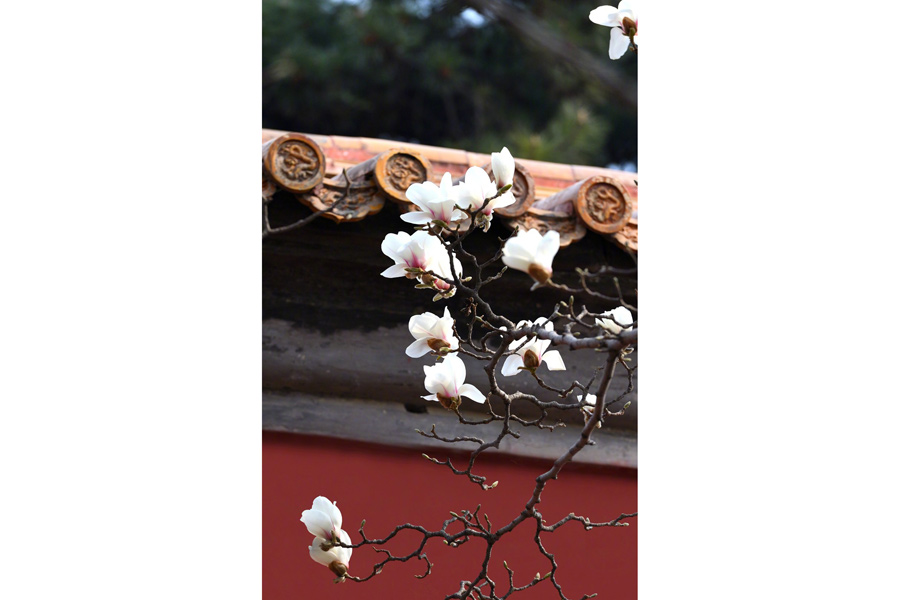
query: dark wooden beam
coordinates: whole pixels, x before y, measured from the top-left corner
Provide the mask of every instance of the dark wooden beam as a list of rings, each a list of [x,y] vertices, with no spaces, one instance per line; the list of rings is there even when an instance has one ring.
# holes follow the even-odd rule
[[[447,444],[419,435],[415,430],[430,431],[433,424],[438,434],[445,437],[476,436],[487,441],[499,431],[499,424],[475,427],[460,424],[455,415],[434,403],[425,408],[425,412],[411,412],[402,403],[364,399],[340,399],[295,391],[285,392],[268,391],[263,393],[263,430],[321,436],[325,438],[351,440],[420,449],[438,458],[444,458],[449,453],[475,449],[474,443]],[[499,451],[491,450],[487,452],[530,458],[554,460],[565,453],[579,435],[579,428],[570,426],[549,431],[532,428],[519,441],[508,437],[501,444]],[[600,430],[594,436],[597,445],[587,447],[574,458],[575,463],[632,468],[637,468],[637,439],[634,433]],[[463,416],[474,418],[477,414],[469,413]],[[519,431],[524,428],[514,426],[514,430]]]

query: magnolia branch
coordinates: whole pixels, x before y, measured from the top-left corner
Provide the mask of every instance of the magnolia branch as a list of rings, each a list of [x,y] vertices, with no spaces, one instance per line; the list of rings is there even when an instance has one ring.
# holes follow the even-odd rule
[[[300,220],[285,226],[275,228],[271,227],[268,210],[272,198],[263,197],[262,211],[263,217],[262,239],[272,234],[282,233],[300,228],[308,224],[320,216],[331,213],[342,205],[348,199],[353,184],[347,174],[347,170],[343,169],[343,178],[346,183],[341,197],[336,200],[328,207],[321,209],[306,217]]]

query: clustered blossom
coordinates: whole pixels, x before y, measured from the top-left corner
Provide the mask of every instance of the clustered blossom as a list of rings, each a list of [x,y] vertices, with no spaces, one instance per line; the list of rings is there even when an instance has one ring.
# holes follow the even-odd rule
[[[601,318],[595,320],[597,325],[614,335],[620,334],[623,330],[630,329],[633,324],[633,318],[631,312],[623,306],[619,306],[611,311],[601,314]]]
[[[638,42],[638,20],[633,3],[629,0],[621,0],[617,8],[610,6],[601,6],[590,12],[589,19],[594,23],[612,28],[610,40],[609,55],[611,59],[618,59],[624,55],[630,45],[637,46]]]
[[[424,227],[411,235],[404,232],[387,234],[381,246],[382,252],[395,261],[394,265],[383,271],[382,276],[390,278],[405,277],[419,280],[419,286],[437,291],[434,299],[449,298],[455,293],[455,287],[447,280],[454,280],[454,270],[457,277],[462,279],[462,265],[458,259],[450,254],[437,234],[431,229],[432,225],[442,228],[449,228],[451,224],[470,220],[470,214],[464,211],[476,212],[475,225],[487,231],[490,226],[493,210],[514,204],[515,199],[511,191],[515,170],[515,161],[505,146],[500,153],[492,153],[492,169],[495,181],[480,167],[470,167],[463,181],[453,185],[450,173],[445,173],[439,187],[432,182],[414,183],[406,191],[407,198],[420,210],[401,215],[401,220]]]
[[[565,370],[565,365],[558,350],[546,351],[552,341],[535,337],[527,340],[523,338],[512,342],[510,349],[516,352],[507,358],[500,372],[505,376],[515,376],[522,370],[533,371],[543,363],[550,371]],[[541,325],[549,331],[553,331],[554,327],[553,323],[544,318],[540,318],[535,321],[534,325]],[[525,320],[519,322],[516,327],[518,329],[532,325],[530,321]]]
[[[522,271],[530,275],[536,281],[534,288],[546,282],[552,278],[552,262],[559,248],[560,242],[559,233],[553,229],[542,235],[536,228],[524,231],[519,231],[517,235],[507,240],[503,248],[502,262],[511,268]]]
[[[400,215],[402,220],[418,225],[436,224],[440,227],[448,227],[451,223],[469,220],[469,214],[463,211],[480,211],[476,217],[475,225],[488,231],[494,210],[508,206],[516,201],[511,189],[515,173],[515,160],[505,146],[499,153],[492,153],[491,166],[494,177],[494,182],[483,168],[476,166],[469,168],[463,180],[454,185],[449,171],[443,175],[440,186],[430,182],[412,184],[406,191],[407,199],[421,210]]]
[[[436,365],[423,367],[426,376],[424,384],[426,388],[432,394],[421,397],[427,400],[438,401],[447,409],[453,409],[459,406],[461,400],[461,396],[465,396],[476,402],[485,403],[486,397],[475,386],[465,383],[466,371],[465,365],[461,359],[455,355],[449,355]]]
[[[453,332],[453,319],[449,312],[449,308],[445,307],[444,315],[440,318],[435,314],[428,312],[411,317],[409,323],[409,332],[415,338],[414,342],[407,347],[406,353],[409,357],[416,358],[423,356],[431,351],[442,353],[452,352],[458,349],[459,343]]]
[[[336,541],[348,545],[352,544],[350,537],[341,527],[342,523],[342,514],[335,504],[323,496],[319,496],[313,501],[312,508],[302,512],[301,520],[306,526],[309,532],[315,536],[311,546],[309,546],[310,555],[313,560],[327,567],[337,576],[335,583],[343,582],[348,572],[349,562],[353,549],[335,545]]]

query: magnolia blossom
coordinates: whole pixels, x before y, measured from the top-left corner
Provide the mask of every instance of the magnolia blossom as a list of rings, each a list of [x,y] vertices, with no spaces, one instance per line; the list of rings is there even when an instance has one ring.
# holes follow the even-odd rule
[[[404,232],[387,234],[381,245],[382,252],[390,258],[394,260],[396,264],[382,272],[382,276],[390,278],[400,277],[417,278],[424,286],[437,290],[440,297],[449,298],[456,292],[453,285],[429,274],[429,272],[448,280],[453,280],[453,274],[451,270],[450,254],[439,239],[425,231],[417,231],[411,235]],[[453,264],[457,276],[462,278],[462,263],[453,255]],[[409,271],[415,268],[419,271]]]
[[[312,543],[309,547],[310,557],[315,561],[329,568],[337,577],[336,582],[342,582],[348,573],[349,563],[352,553],[352,548],[348,548],[341,546],[335,546],[327,539],[320,537],[315,537]],[[350,536],[344,531],[340,529],[338,538],[341,543],[349,545],[352,544]]]
[[[313,501],[312,508],[302,512],[301,521],[305,524],[312,535],[329,540],[333,540],[336,534],[341,531],[342,519],[341,513],[336,504],[330,501],[326,497],[320,496]]]
[[[456,207],[456,190],[452,183],[452,178],[449,172],[444,174],[439,188],[433,182],[414,183],[407,189],[406,194],[407,198],[422,210],[401,215],[401,219],[407,222],[415,224],[425,224],[435,220],[447,223],[454,221],[459,221],[468,217]]]
[[[448,355],[440,362],[433,366],[424,366],[425,378],[424,386],[432,394],[421,397],[427,400],[438,401],[446,408],[451,409],[456,408],[461,402],[460,396],[465,396],[476,402],[484,403],[486,398],[475,386],[465,383],[466,371],[463,361],[455,355]]]
[[[342,515],[336,504],[330,501],[326,497],[320,496],[313,501],[312,508],[302,512],[301,520],[315,537],[309,549],[311,558],[317,562],[326,566],[337,576],[336,582],[343,581],[347,573],[352,549],[333,545],[338,541],[349,546],[352,542],[347,533],[341,529]]]
[[[558,231],[550,230],[542,236],[538,229],[531,229],[524,232],[520,231],[516,236],[509,239],[504,246],[502,260],[508,267],[528,273],[536,282],[536,286],[545,283],[552,277],[552,261],[559,248],[560,243]]]
[[[492,153],[491,157],[492,171],[497,188],[501,189],[507,185],[512,185],[515,172],[515,163],[513,158],[506,146],[499,153]]]
[[[429,312],[411,317],[409,323],[409,331],[416,340],[406,348],[406,354],[414,359],[420,357],[432,350],[437,352],[446,351],[453,351],[458,348],[459,343],[453,332],[453,320],[446,306],[443,318]]]
[[[617,335],[626,329],[629,329],[633,323],[633,319],[631,313],[627,308],[621,306],[602,314],[600,319],[596,319],[596,324],[611,333]],[[604,317],[612,317],[610,318],[602,318]]]
[[[539,339],[535,337],[524,343],[520,340],[513,342],[509,347],[516,352],[507,358],[500,372],[505,376],[513,376],[518,374],[521,369],[534,370],[544,362],[550,371],[565,370],[565,366],[558,350],[546,351],[552,341]],[[553,323],[543,319],[538,319],[535,323],[550,331],[554,329]],[[532,324],[526,320],[517,324],[517,329]]]
[[[394,260],[396,264],[382,272],[381,275],[388,278],[404,277],[411,278],[417,278],[416,274],[407,272],[406,268],[417,268],[425,270],[439,259],[442,252],[445,256],[447,252],[440,240],[425,231],[417,231],[411,235],[405,232],[387,234],[381,245],[382,252],[390,258]]]
[[[485,230],[489,228],[493,210],[511,205],[516,201],[511,190],[494,199],[498,192],[497,185],[491,181],[485,170],[477,166],[468,169],[464,180],[457,185],[457,205],[461,208],[474,211],[483,208],[476,221],[476,225],[483,226]],[[505,164],[499,168],[504,174],[507,169]],[[500,161],[505,163],[505,158]]]
[[[617,8],[610,6],[601,6],[590,12],[589,19],[594,23],[612,28],[610,40],[609,55],[611,59],[617,59],[624,55],[631,43],[637,46],[638,42],[637,34],[638,24],[638,19],[634,9],[634,4],[629,0],[621,0]]]

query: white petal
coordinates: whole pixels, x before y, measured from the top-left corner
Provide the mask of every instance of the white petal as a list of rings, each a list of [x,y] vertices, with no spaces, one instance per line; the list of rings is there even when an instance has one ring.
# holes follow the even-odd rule
[[[519,270],[527,273],[529,268],[531,264],[530,260],[521,258],[514,256],[508,256],[504,255],[502,258],[503,263],[513,269]]]
[[[444,199],[438,187],[431,182],[426,182],[422,183],[413,183],[406,191],[407,198],[416,205],[426,211],[430,204],[439,202]]]
[[[431,395],[421,396],[421,398],[422,398],[429,401],[433,401],[437,402],[440,400],[437,398],[437,394],[429,394]]]
[[[336,530],[340,530],[342,523],[342,515],[335,502],[331,502],[325,496],[319,496],[314,499],[312,506],[313,509],[321,511],[330,518]]]
[[[474,385],[470,384],[465,384],[460,386],[458,390],[460,396],[465,396],[476,402],[481,403],[485,402],[486,398]]]
[[[514,160],[508,148],[504,147],[499,153],[492,153],[492,170],[498,189],[506,185],[512,183],[515,170],[515,165]]]
[[[532,343],[532,347],[539,357],[543,357],[544,354],[551,343],[551,340],[537,339]]]
[[[429,312],[411,317],[408,324],[409,333],[417,338],[426,337],[432,335],[439,320],[438,316]]]
[[[511,191],[508,191],[490,203],[490,207],[493,209],[503,208],[510,205],[514,204],[516,200],[514,196]]]
[[[417,225],[429,223],[434,220],[434,216],[429,212],[418,211],[416,212],[405,213],[400,215],[401,220]]]
[[[534,326],[541,326],[540,328],[550,331],[554,331],[554,322],[550,321],[545,317],[540,317],[534,320]]]
[[[596,395],[592,394],[588,394],[584,395],[579,395],[578,397],[579,401],[584,400],[585,403],[592,406],[596,405]]]
[[[606,318],[596,319],[596,323],[606,330],[615,335],[619,334],[622,330],[622,328],[611,320]]]
[[[519,354],[515,354],[508,357],[504,363],[501,372],[504,376],[512,376],[516,375],[520,372],[519,368],[525,366],[522,358]]]
[[[321,549],[321,545],[327,541],[320,537],[316,537],[313,541],[311,546],[309,546],[310,555],[313,560],[325,566],[328,566],[338,558],[330,551],[325,551]]]
[[[466,368],[464,362],[459,357],[452,355],[445,358],[442,364],[446,365],[452,375],[453,381],[456,387],[462,385],[466,377]]]
[[[560,240],[559,233],[554,230],[549,230],[542,238],[536,249],[536,256],[537,262],[549,270],[552,270],[552,261],[559,249],[560,245]]]
[[[623,306],[620,306],[611,311],[611,315],[622,327],[626,328],[630,327],[633,323],[633,318],[631,313],[628,309]]]
[[[513,256],[532,262],[535,257],[536,246],[531,245],[525,240],[518,237],[509,239],[505,244],[503,250],[504,256]]]
[[[442,193],[445,197],[449,197],[450,191],[453,187],[452,178],[451,174],[449,172],[445,172],[443,176],[440,184],[440,188]]]
[[[496,188],[485,171],[480,166],[473,166],[468,169],[465,176],[465,181],[466,185],[479,191],[482,193],[482,200],[484,197],[484,192],[494,186],[494,193],[496,193]]]
[[[596,323],[609,332],[617,335],[624,329],[630,328],[633,323],[633,318],[630,312],[627,308],[620,306],[613,310],[603,313],[600,319],[596,319]]]
[[[333,520],[326,514],[320,510],[312,509],[304,510],[301,517],[301,521],[305,524],[309,532],[313,535],[323,538],[330,539],[333,526]]]
[[[352,548],[334,547],[331,551],[337,555],[338,560],[348,566],[353,550]],[[339,538],[341,542],[348,545],[353,544],[347,532],[343,530],[339,530]]]
[[[412,358],[417,358],[428,354],[431,350],[428,344],[430,338],[422,338],[416,340],[406,348],[406,355]]]
[[[405,277],[407,273],[405,269],[407,268],[406,264],[395,264],[382,272],[381,274],[383,277],[390,278]]]
[[[610,6],[601,6],[589,12],[589,20],[597,24],[607,26],[616,26],[617,22],[612,18],[617,12],[616,7]]]
[[[483,197],[479,191],[475,190],[464,182],[460,182],[456,189],[457,189],[455,204],[462,209],[479,208],[483,202]]]
[[[386,235],[381,245],[382,252],[389,257],[395,260],[403,260],[403,255],[407,247],[411,240],[411,236],[405,232],[400,232],[396,234],[390,233]]]
[[[630,44],[629,38],[618,28],[613,28],[611,32],[609,52],[610,58],[615,60],[621,58],[627,50]]]
[[[544,353],[542,357],[542,361],[550,371],[564,370],[566,369],[561,356],[557,350],[551,350],[551,351]]]
[[[451,221],[460,221],[468,219],[468,215],[466,215],[463,211],[458,209],[454,209],[451,214]]]

